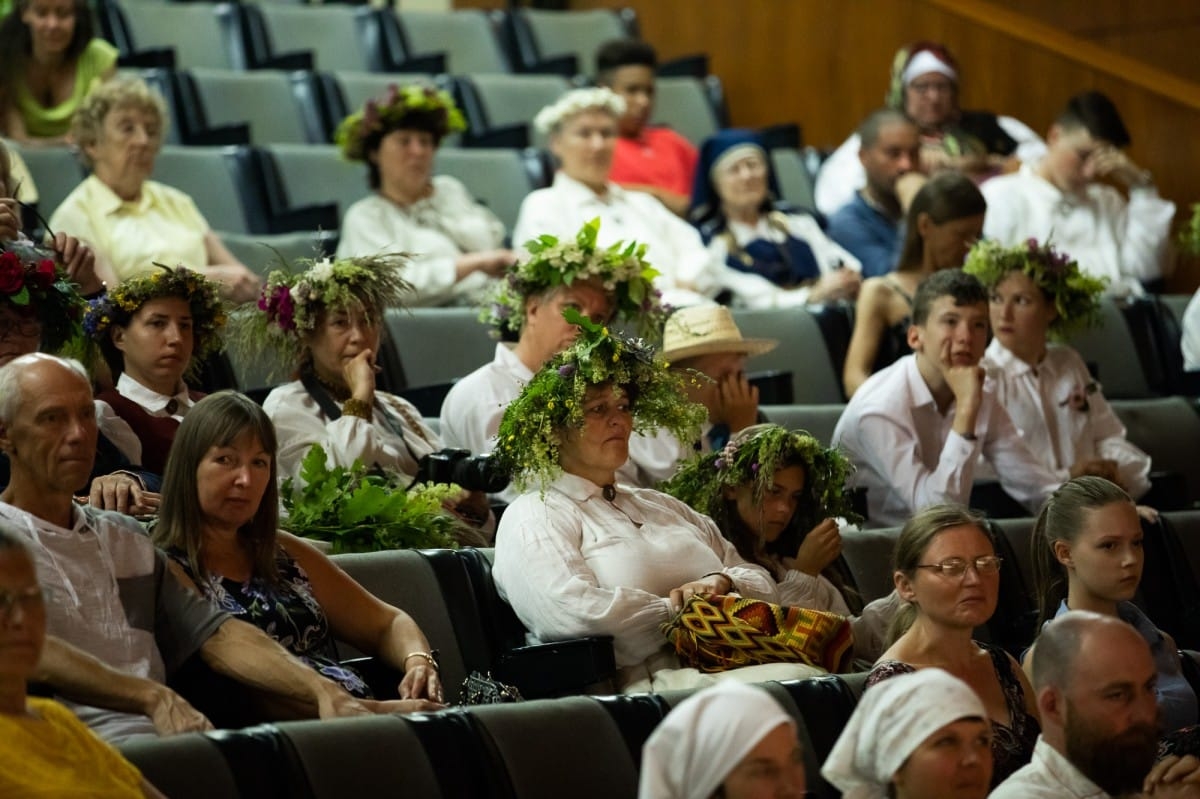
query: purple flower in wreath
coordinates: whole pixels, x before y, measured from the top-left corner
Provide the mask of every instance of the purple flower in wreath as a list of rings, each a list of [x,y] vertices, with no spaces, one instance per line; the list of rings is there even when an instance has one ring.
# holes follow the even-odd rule
[[[717,458],[714,463],[714,467],[717,471],[724,469],[726,465],[726,461],[722,458]]]
[[[289,286],[281,285],[275,288],[269,297],[264,295],[258,300],[258,307],[267,312],[268,319],[274,322],[284,331],[291,331],[295,329],[294,313],[295,309]]]
[[[577,366],[572,363],[567,363],[558,368],[557,372],[560,377],[567,378],[571,377],[577,371]]]

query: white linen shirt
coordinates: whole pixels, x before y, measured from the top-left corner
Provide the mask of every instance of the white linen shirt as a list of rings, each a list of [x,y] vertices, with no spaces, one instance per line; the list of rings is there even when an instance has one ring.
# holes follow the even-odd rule
[[[857,258],[825,235],[815,220],[807,214],[786,214],[787,232],[771,224],[764,214],[754,226],[730,220],[728,230],[741,248],[755,239],[765,239],[778,244],[784,242],[787,234],[805,242],[811,247],[822,276],[840,268],[861,272],[861,264]],[[812,286],[784,288],[758,274],[738,270],[726,265],[723,272],[723,286],[733,292],[733,305],[754,309],[763,308],[800,306],[807,304]],[[709,242],[709,251],[716,262],[725,266],[728,255],[728,243],[724,235],[717,235]]]
[[[654,281],[668,303],[675,305],[696,304],[715,296],[722,288],[723,263],[713,260],[696,229],[675,215],[651,195],[625,189],[610,182],[606,194],[602,197],[582,183],[568,177],[559,171],[551,187],[532,192],[523,201],[513,233],[514,244],[519,245],[545,234],[573,240],[580,227],[598,216],[601,221],[597,244],[606,247],[618,241],[646,243],[646,260],[662,274]]]
[[[853,133],[822,163],[814,189],[815,200],[818,210],[827,215],[832,214],[851,201],[855,192],[866,185],[866,174],[859,157],[861,139],[857,133]],[[1029,127],[1015,118],[997,115],[997,124],[1018,143],[1014,154],[1024,163],[1030,163],[1040,160],[1046,152],[1046,146],[1043,140]]]
[[[1030,763],[1017,770],[989,794],[989,799],[1109,799],[1110,795],[1083,775],[1070,761],[1050,745],[1039,735]]]
[[[974,442],[953,431],[954,407],[940,414],[932,393],[918,369],[914,353],[871,376],[849,401],[833,433],[832,445],[841,448],[857,468],[848,483],[867,488],[869,515],[866,527],[902,526],[915,511],[938,502],[968,503],[980,454],[991,463],[1005,491],[1033,512],[1062,482],[1032,454],[1003,407],[996,402],[994,384],[986,382],[976,421]]]
[[[1184,358],[1184,370],[1189,371],[1200,370],[1200,289],[1193,296],[1186,308],[1181,325],[1182,329],[1181,347]]]
[[[1170,226],[1175,212],[1175,203],[1160,198],[1153,187],[1131,189],[1128,203],[1115,188],[1093,182],[1077,193],[1065,193],[1035,173],[1033,167],[1025,164],[1019,172],[990,180],[980,188],[987,202],[984,235],[1008,247],[1035,238],[1042,243],[1049,241],[1078,261],[1082,272],[1110,279],[1109,292],[1115,296],[1140,296],[1145,293],[1141,282],[1162,277]]]
[[[1035,455],[1064,482],[1068,479],[1071,466],[1078,461],[1101,458],[1117,461],[1120,482],[1135,499],[1149,491],[1151,458],[1126,439],[1126,430],[1091,377],[1084,362],[1075,350],[1067,346],[1050,345],[1042,361],[1034,368],[1017,357],[994,338],[981,362],[994,382],[996,401],[1003,406]],[[1078,409],[1078,398],[1086,398],[1087,410]],[[1097,390],[1087,393],[1093,385]]]
[[[465,253],[495,249],[502,246],[505,230],[502,222],[488,209],[475,201],[463,184],[451,176],[437,175],[432,178],[433,192],[405,209],[375,193],[353,204],[346,213],[341,226],[337,258],[344,258],[399,252],[411,253],[412,257],[404,272],[404,277],[415,289],[414,306],[432,306],[454,304],[474,304],[494,281],[478,270],[457,281],[456,259]]]
[[[499,593],[509,602],[530,633],[531,643],[595,635],[613,635],[617,667],[635,667],[672,650],[660,627],[674,616],[669,591],[713,572],[727,575],[739,595],[778,602],[775,580],[763,568],[745,562],[712,521],[676,499],[658,491],[620,486],[613,502],[603,499],[601,487],[583,478],[564,473],[541,493],[535,489],[520,496],[502,515],[497,535],[493,573]]]
[[[494,448],[496,435],[506,407],[519,396],[522,389],[533,378],[533,372],[516,356],[511,344],[497,343],[493,361],[477,369],[456,382],[445,397],[441,408],[439,429],[444,446],[467,449],[474,454],[489,452]],[[521,493],[511,486],[492,497],[511,503]]]
[[[298,476],[302,462],[313,444],[320,444],[326,452],[328,465],[350,467],[357,458],[369,468],[376,465],[411,476],[416,475],[418,459],[442,448],[438,435],[421,422],[420,412],[404,399],[384,392],[376,391],[372,421],[344,413],[338,420],[330,420],[299,380],[275,388],[263,402],[263,408],[274,424],[278,439],[277,469],[279,480]],[[403,436],[394,432],[392,425],[402,425]]]

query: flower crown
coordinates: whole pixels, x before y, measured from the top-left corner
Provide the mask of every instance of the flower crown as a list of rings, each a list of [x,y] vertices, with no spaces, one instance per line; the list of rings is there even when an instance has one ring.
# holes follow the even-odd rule
[[[1011,272],[1019,271],[1029,276],[1033,281],[1051,300],[1056,310],[1056,316],[1050,325],[1050,333],[1059,339],[1073,331],[1096,324],[1100,317],[1100,298],[1107,284],[1107,279],[1094,277],[1081,272],[1078,262],[1065,253],[1058,252],[1051,243],[1041,244],[1033,237],[1022,243],[1007,248],[992,240],[983,240],[972,246],[962,270],[977,277],[990,292]]]
[[[552,104],[545,107],[534,118],[534,128],[543,135],[549,135],[565,120],[587,110],[595,108],[606,110],[618,118],[622,117],[627,109],[625,99],[608,88],[581,88],[568,91]]]
[[[0,246],[0,299],[21,310],[36,315],[42,325],[44,346],[51,352],[69,348],[72,355],[78,355],[83,343],[83,328],[81,323],[87,304],[65,271],[58,264],[56,254],[24,242],[7,242]]]
[[[112,326],[126,326],[136,312],[148,302],[155,299],[173,297],[184,299],[188,303],[192,318],[194,343],[191,367],[196,367],[209,355],[222,348],[221,333],[227,321],[225,306],[219,295],[219,285],[197,272],[182,266],[171,268],[157,264],[154,272],[126,280],[99,297],[91,300],[83,325],[85,333],[103,346],[108,339],[108,332]]]
[[[596,281],[614,296],[616,320],[636,322],[638,335],[654,342],[661,340],[663,326],[670,310],[661,304],[661,293],[653,287],[653,281],[660,273],[645,260],[646,244],[617,242],[606,249],[598,249],[596,243],[600,225],[599,217],[583,225],[572,241],[561,242],[556,236],[544,235],[525,244],[529,259],[512,267],[480,314],[480,320],[493,326],[497,335],[504,332],[519,333],[524,326],[526,300],[558,286],[569,286],[578,281]]]
[[[1193,256],[1200,255],[1200,203],[1195,203],[1191,205],[1192,214],[1188,222],[1180,232],[1178,240],[1182,251]]]
[[[244,304],[234,312],[231,342],[238,350],[249,356],[258,356],[264,345],[277,351],[283,360],[293,364],[298,362],[306,339],[315,329],[325,309],[355,307],[371,315],[393,307],[402,307],[402,297],[412,288],[401,276],[407,257],[398,253],[343,259],[306,259],[296,262],[304,270],[297,272],[288,264],[271,272],[257,302]]]
[[[755,502],[760,503],[772,485],[777,470],[793,464],[800,464],[805,471],[804,501],[798,509],[796,524],[805,532],[825,518],[842,517],[853,523],[861,522],[861,516],[855,512],[844,485],[854,466],[838,450],[824,447],[816,438],[804,431],[790,431],[776,424],[760,424],[748,428],[737,435],[721,451],[699,454],[681,465],[675,475],[663,484],[661,489],[728,527],[725,489],[752,485]]]
[[[348,160],[360,161],[366,159],[365,142],[374,134],[401,128],[406,117],[418,113],[426,116],[432,121],[434,137],[440,139],[449,133],[466,130],[467,126],[463,116],[449,93],[429,86],[413,85],[398,86],[394,84],[388,87],[387,94],[380,98],[367,100],[363,109],[347,116],[339,125],[334,136],[335,143]]]
[[[569,427],[582,427],[584,398],[589,387],[608,383],[624,388],[633,399],[632,414],[636,433],[664,428],[685,442],[696,438],[706,414],[704,407],[686,399],[686,376],[670,370],[644,342],[612,335],[607,328],[586,319],[574,308],[564,310],[566,320],[582,329],[576,342],[545,365],[506,409],[499,428],[494,455],[520,488],[539,481],[542,489],[562,472],[559,463],[560,436]]]

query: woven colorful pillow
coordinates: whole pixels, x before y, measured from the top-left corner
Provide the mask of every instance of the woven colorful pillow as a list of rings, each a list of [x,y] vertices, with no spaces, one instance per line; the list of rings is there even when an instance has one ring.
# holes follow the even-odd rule
[[[832,673],[840,672],[847,666],[851,655],[852,635],[848,618],[836,614],[803,608],[781,606],[760,600],[724,595],[707,597],[697,596],[692,597],[673,620],[663,625],[663,631],[684,664],[708,673],[723,671],[748,665],[785,662],[802,663],[823,668]]]

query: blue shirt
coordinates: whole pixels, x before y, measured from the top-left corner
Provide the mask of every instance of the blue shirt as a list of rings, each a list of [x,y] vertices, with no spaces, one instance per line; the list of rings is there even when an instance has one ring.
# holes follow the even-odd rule
[[[898,258],[901,239],[901,224],[891,220],[867,203],[860,193],[856,192],[852,200],[829,217],[827,235],[861,261],[863,277],[879,276],[892,271]]]

